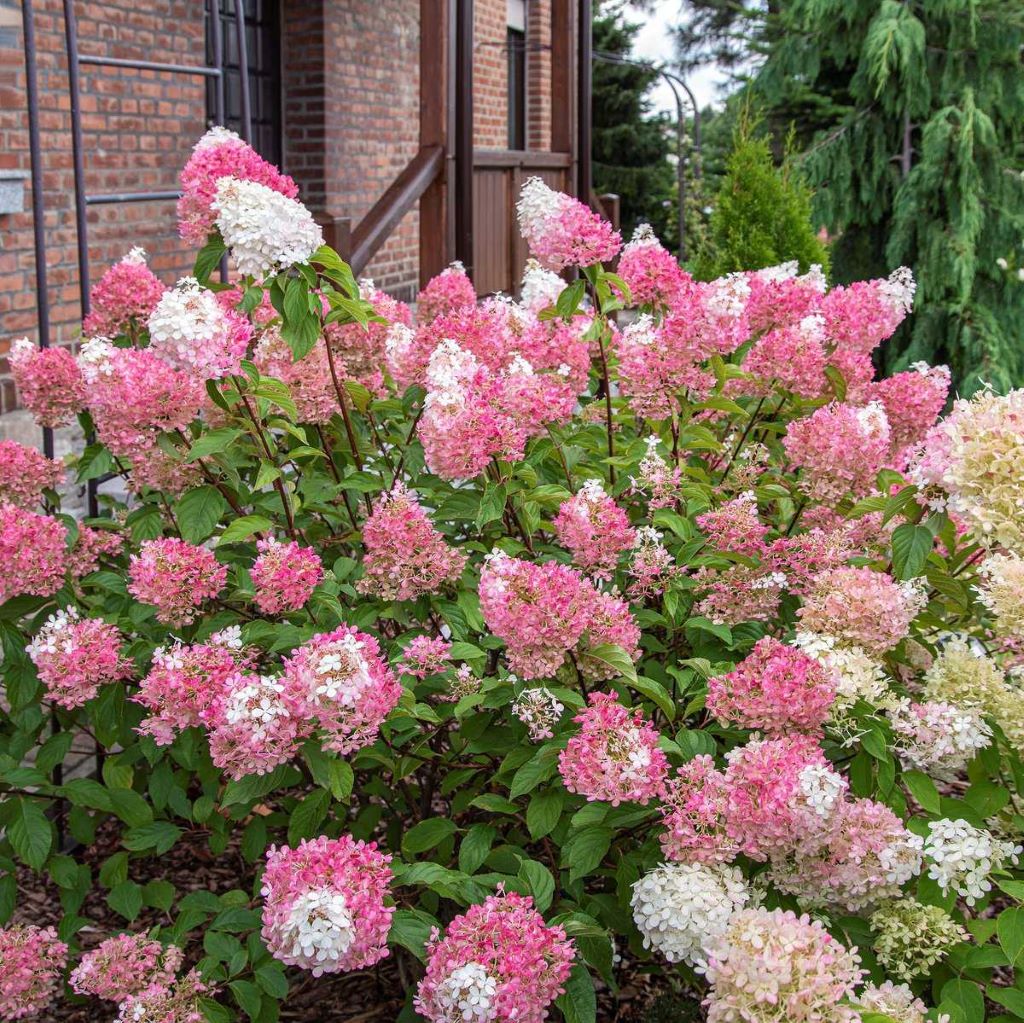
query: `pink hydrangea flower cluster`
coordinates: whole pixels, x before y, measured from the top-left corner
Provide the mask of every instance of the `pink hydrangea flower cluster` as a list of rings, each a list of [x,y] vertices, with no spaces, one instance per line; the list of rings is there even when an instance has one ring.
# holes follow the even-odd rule
[[[426,972],[418,987],[415,1010],[433,1023],[448,1023],[457,1020],[480,1022],[488,1020],[514,1020],[518,1023],[544,1023],[550,1004],[563,992],[575,955],[574,945],[560,926],[547,926],[529,897],[511,893],[490,896],[482,903],[476,904],[450,922],[444,939],[435,931],[428,943]]]
[[[203,983],[197,970],[192,970],[171,984],[155,981],[137,993],[129,994],[121,1003],[114,1023],[201,1023],[206,1019],[201,1006],[201,998],[210,991],[209,985]]]
[[[401,669],[403,673],[420,679],[446,671],[450,661],[450,653],[452,644],[442,637],[416,636],[409,642],[402,656]]]
[[[0,504],[0,604],[20,594],[48,597],[56,593],[64,582],[67,568],[67,530],[62,522],[54,518],[8,504]]]
[[[106,939],[95,948],[83,955],[79,964],[72,972],[69,979],[72,988],[77,994],[90,995],[108,1001],[121,1002],[130,995],[137,994],[154,984],[170,986],[183,962],[183,951],[175,945],[165,945],[142,934],[129,934],[125,933]]]
[[[78,524],[78,535],[68,556],[69,573],[76,579],[95,571],[99,567],[101,556],[113,557],[120,553],[123,548],[125,540],[123,535],[111,529],[94,528]]]
[[[707,536],[712,546],[717,550],[728,551],[750,557],[759,557],[765,553],[765,538],[769,529],[759,519],[756,495],[751,491],[746,491],[718,508],[696,516],[696,523]]]
[[[662,543],[662,536],[653,526],[642,526],[637,529],[629,569],[629,573],[632,578],[628,592],[632,598],[639,599],[663,593],[673,579],[681,574],[683,568],[676,564],[672,555]]]
[[[767,557],[771,564],[786,576],[788,592],[803,595],[813,588],[816,579],[825,572],[842,567],[855,552],[858,546],[850,531],[843,524],[833,528],[822,528],[814,526],[801,533],[776,538],[767,548]]]
[[[767,331],[756,340],[743,362],[743,369],[755,378],[757,385],[753,390],[757,393],[768,393],[774,384],[800,397],[816,398],[826,390],[828,382],[825,372],[827,362],[824,318],[814,313],[793,324]]]
[[[659,837],[664,854],[669,860],[688,863],[727,863],[732,861],[740,850],[740,843],[728,834],[727,815],[729,808],[729,793],[725,775],[715,767],[713,759],[710,755],[699,755],[678,768],[676,774],[667,780],[661,808],[666,829]]]
[[[883,341],[889,338],[912,309],[915,290],[915,284],[910,270],[901,266],[887,278],[856,282],[848,286],[836,286],[821,298],[820,311],[826,321],[827,334],[837,346],[861,353],[869,353]]]
[[[34,1015],[44,1010],[56,993],[60,977],[67,960],[68,945],[58,940],[55,928],[29,925],[13,925],[0,929],[0,1009],[7,1020],[17,1020]]]
[[[272,955],[284,963],[310,970],[314,976],[367,968],[388,956],[387,940],[394,908],[386,904],[391,880],[390,855],[378,851],[376,843],[366,843],[345,835],[335,839],[323,837],[301,842],[296,848],[270,846],[262,884],[262,937]]]
[[[252,337],[253,328],[247,317],[233,309],[225,308],[213,292],[200,286],[194,278],[186,277],[164,293],[148,318],[148,326],[152,349],[175,368],[203,379],[217,379],[238,373]]]
[[[143,326],[165,292],[165,287],[147,266],[145,250],[135,246],[121,260],[109,267],[90,292],[90,311],[83,321],[83,333],[88,337],[98,336],[113,337]]]
[[[563,663],[566,653],[573,650],[585,655],[587,648],[609,642],[623,646],[631,655],[637,651],[639,632],[625,603],[609,594],[601,594],[575,571],[555,562],[537,564],[509,557],[498,550],[489,556],[481,574],[479,592],[481,610],[489,629],[507,643],[510,668],[526,680],[553,675]],[[602,666],[594,664],[592,678],[611,677],[601,671]]]
[[[711,940],[705,974],[711,988],[704,1002],[709,1023],[860,1023],[860,1015],[848,1003],[863,975],[856,950],[848,950],[828,932],[820,921],[786,910],[742,909],[733,915],[724,934]]]
[[[886,574],[867,568],[841,567],[822,573],[816,580],[802,607],[797,611],[802,631],[832,636],[847,644],[859,646],[870,653],[881,655],[898,644],[908,633],[910,624],[924,604],[924,594],[910,583],[898,583]]]
[[[118,628],[97,618],[81,619],[75,607],[57,611],[48,617],[44,625],[28,644],[26,651],[36,668],[40,680],[45,686],[50,699],[69,710],[81,706],[97,695],[100,685],[131,677],[134,666],[121,655],[122,636]]]
[[[806,274],[799,275],[797,262],[793,261],[747,274],[745,280],[749,289],[745,309],[751,331],[758,335],[774,329],[784,329],[815,313],[828,285],[819,265],[813,265]]]
[[[653,435],[647,438],[647,452],[638,464],[638,475],[631,478],[632,489],[638,492],[649,491],[648,506],[652,510],[669,507],[681,497],[682,470],[677,466],[670,467],[657,450],[659,439]]]
[[[157,620],[169,625],[178,626],[192,622],[205,601],[216,597],[224,586],[227,578],[227,566],[218,563],[213,552],[178,539],[166,537],[142,542],[138,554],[131,554],[128,590],[134,597],[157,608]]]
[[[888,462],[891,450],[891,432],[885,411],[881,404],[873,403],[860,407],[842,403],[835,403],[819,409],[809,417],[792,422],[782,443],[793,466],[802,470],[800,484],[805,493],[814,500],[834,504],[851,495],[855,498],[863,497],[874,489],[876,474]]]
[[[43,490],[56,488],[66,477],[63,465],[46,457],[36,449],[21,444],[13,440],[0,440],[0,504],[7,504],[25,508],[33,507],[40,502]]]
[[[933,427],[945,405],[951,384],[950,370],[945,366],[930,367],[922,362],[908,370],[871,383],[866,390],[867,400],[880,402],[885,411],[889,423],[894,462],[903,461],[900,456],[922,443],[929,430]]]
[[[568,266],[588,266],[614,259],[621,246],[621,238],[610,224],[578,200],[549,188],[540,178],[532,177],[524,184],[517,202],[517,211],[520,229],[529,246],[531,253],[542,265],[558,272]]]
[[[285,659],[283,681],[289,692],[298,700],[307,716],[314,718],[325,733],[324,747],[344,754],[351,753],[374,741],[384,720],[401,698],[402,688],[381,655],[376,638],[343,624],[330,633],[317,634]]]
[[[640,629],[633,617],[628,604],[614,593],[593,589],[587,580],[583,580],[584,591],[588,598],[589,610],[585,634],[574,652],[579,672],[589,681],[605,681],[618,677],[621,671],[618,667],[601,659],[594,649],[610,644],[621,648],[635,661],[639,656]]]
[[[289,198],[295,199],[299,193],[295,182],[261,157],[235,133],[223,127],[213,127],[196,144],[180,175],[181,194],[177,204],[180,236],[188,242],[202,244],[215,225],[216,214],[212,207],[216,195],[218,181],[225,177],[258,182]]]
[[[552,522],[559,543],[572,553],[574,563],[581,569],[599,579],[608,580],[612,578],[621,553],[633,547],[637,533],[630,524],[628,516],[605,491],[601,480],[592,479],[585,482],[573,497],[563,502]]]
[[[475,289],[462,264],[456,261],[439,274],[429,280],[427,284],[419,293],[416,300],[417,318],[421,324],[429,324],[439,316],[446,315],[475,306],[477,298]]]
[[[466,556],[446,542],[442,534],[436,529],[412,492],[399,481],[390,492],[382,495],[372,513],[363,525],[362,538],[366,553],[363,561],[364,575],[357,585],[361,592],[377,595],[387,600],[411,600],[423,594],[437,592],[446,584],[457,581],[466,565]]]
[[[827,719],[835,696],[835,681],[819,663],[801,651],[771,637],[764,637],[757,642],[749,655],[730,672],[710,678],[706,705],[709,712],[719,720],[742,728],[757,729],[769,734],[784,734],[792,730],[812,733],[818,731]]]
[[[327,423],[339,409],[337,396],[331,376],[326,341],[321,338],[303,358],[295,360],[290,348],[276,327],[270,326],[263,331],[256,346],[253,359],[261,374],[277,378],[287,385],[291,398],[295,403],[299,421],[320,424]]]
[[[627,801],[645,804],[661,794],[668,769],[667,759],[658,746],[659,733],[644,718],[641,709],[631,710],[619,703],[614,693],[592,693],[587,705],[573,720],[582,727],[569,741],[559,757],[559,772],[568,791],[586,796],[588,801],[600,800],[615,806]]]
[[[8,355],[11,371],[22,405],[29,410],[39,425],[53,428],[66,425],[85,407],[86,385],[75,357],[65,348],[39,348],[25,337],[12,342]]]
[[[692,576],[693,586],[702,596],[694,607],[694,614],[708,618],[712,623],[732,626],[746,622],[769,621],[778,613],[780,603],[787,586],[786,575],[775,569],[771,562],[767,561],[755,566],[736,564],[723,571],[703,566]]]
[[[303,547],[293,541],[283,543],[273,537],[257,541],[258,556],[251,569],[251,575],[255,588],[255,602],[264,614],[275,614],[299,610],[304,605],[323,578],[323,568],[319,557],[313,549]]]
[[[647,224],[640,224],[636,229],[632,238],[622,249],[617,268],[617,273],[630,289],[633,304],[651,309],[668,309],[675,305],[684,287],[692,279],[682,268],[676,258],[663,247]]]

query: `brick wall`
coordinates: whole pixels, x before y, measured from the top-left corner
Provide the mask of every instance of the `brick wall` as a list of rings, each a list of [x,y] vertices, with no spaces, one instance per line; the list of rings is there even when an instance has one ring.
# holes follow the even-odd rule
[[[88,191],[171,189],[194,139],[205,130],[203,85],[200,79],[82,66],[82,105]],[[69,345],[79,329],[79,306],[69,105],[61,0],[35,0],[48,269],[53,343]],[[180,63],[202,61],[204,34],[202,4],[189,0],[141,4],[130,0],[78,1],[79,45],[81,52]],[[191,256],[176,238],[173,202],[94,207],[88,212],[92,279],[136,243],[148,247],[156,273],[171,282],[191,265]],[[0,412],[12,409],[15,398],[4,356],[11,338],[37,332],[30,187],[25,181],[25,213],[0,216]],[[24,65],[19,12],[0,41],[0,168],[29,171]]]
[[[552,107],[551,72],[551,5],[554,0],[529,0],[527,14],[527,146],[531,149],[548,151],[551,147],[551,111]]]
[[[474,143],[478,148],[507,149],[508,135],[507,112],[508,107],[507,0],[476,0],[474,7],[474,64],[473,89],[474,111]]]

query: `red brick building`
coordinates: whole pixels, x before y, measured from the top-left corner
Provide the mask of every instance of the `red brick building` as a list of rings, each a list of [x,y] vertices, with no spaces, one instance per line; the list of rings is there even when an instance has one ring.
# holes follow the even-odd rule
[[[511,210],[521,180],[533,172],[570,191],[588,188],[577,109],[587,102],[579,55],[587,52],[589,0],[244,0],[247,74],[253,145],[297,180],[304,201],[324,224],[327,236],[354,267],[400,298],[411,299],[421,282],[459,255],[472,267],[479,292],[513,289],[524,255]],[[154,270],[169,283],[188,270],[194,255],[177,238],[173,199],[178,173],[195,141],[216,119],[216,77],[89,62],[93,58],[193,67],[214,64],[213,0],[73,0],[80,65],[80,102],[85,192],[92,196],[157,191],[163,199],[87,206],[89,268],[92,280],[135,244],[147,248]],[[37,68],[39,124],[51,343],[72,345],[79,329],[80,305],[65,0],[31,0]],[[38,333],[22,0],[0,0],[0,412],[15,405],[3,355],[11,338]],[[238,130],[244,112],[233,0],[219,0],[226,123]]]

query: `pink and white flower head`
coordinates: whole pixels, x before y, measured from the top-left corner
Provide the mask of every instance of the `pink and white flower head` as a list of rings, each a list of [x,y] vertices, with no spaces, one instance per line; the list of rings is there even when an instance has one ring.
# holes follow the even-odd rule
[[[751,557],[761,557],[766,551],[764,540],[769,528],[760,521],[756,496],[753,491],[746,491],[717,508],[696,516],[696,523],[707,536],[712,547],[721,551],[727,551]]]
[[[537,564],[513,558],[496,550],[487,559],[480,576],[479,593],[481,611],[489,629],[506,643],[510,669],[525,680],[553,675],[564,661],[566,653],[579,642],[590,622],[590,610],[595,590],[573,570],[555,562]]]
[[[73,578],[78,579],[96,570],[99,566],[101,557],[116,557],[124,547],[125,537],[115,530],[94,528],[79,524],[77,538],[68,556],[69,572]]]
[[[961,819],[942,818],[930,823],[924,845],[924,853],[928,862],[928,877],[937,882],[944,894],[954,892],[972,906],[992,889],[991,874],[1017,864],[1023,850],[1021,845],[996,837],[986,829],[976,827]]]
[[[69,710],[81,706],[97,695],[101,685],[130,677],[133,673],[132,663],[121,656],[122,636],[118,628],[97,618],[81,619],[76,608],[70,607],[50,615],[43,626],[26,647],[26,652],[33,663],[50,699]]]
[[[777,858],[770,874],[776,887],[799,898],[807,905],[830,906],[856,912],[886,899],[899,897],[905,884],[921,871],[923,839],[908,830],[900,819],[884,804],[868,799],[857,799],[841,803],[829,827],[804,836],[789,859]]]
[[[764,637],[757,642],[749,655],[729,673],[713,677],[708,683],[707,710],[724,723],[781,735],[793,731],[817,733],[828,718],[835,696],[835,683],[829,672],[808,655],[771,637]]]
[[[465,567],[466,556],[448,544],[420,505],[414,493],[398,481],[389,493],[383,494],[363,527],[362,536],[366,552],[363,563],[364,575],[357,585],[360,592],[372,594],[387,600],[412,600],[424,594],[437,592],[445,585],[457,581]]]
[[[916,363],[911,369],[872,383],[868,387],[866,393],[868,400],[881,403],[888,419],[894,452],[906,451],[922,443],[945,406],[951,383],[950,369],[945,366],[930,367],[925,363]]]
[[[235,671],[225,682],[224,687],[201,715],[208,729],[212,762],[236,780],[249,775],[263,775],[292,759],[311,730],[302,701],[287,677],[280,678]]]
[[[8,439],[0,440],[0,504],[9,504],[28,509],[39,504],[44,490],[56,488],[65,478],[65,470],[62,464],[46,457],[36,449]]]
[[[83,331],[86,336],[103,336],[112,337],[127,333],[133,326],[142,327],[165,292],[165,287],[147,266],[145,250],[135,246],[118,262],[112,265],[90,291],[90,311],[83,321]]]
[[[862,353],[869,353],[883,341],[890,337],[912,309],[916,285],[911,271],[905,267],[899,267],[888,278],[856,282],[848,286],[836,286],[821,299],[820,310],[826,321],[828,337],[839,347]]]
[[[298,264],[305,264],[324,243],[321,229],[305,206],[295,198],[283,194],[276,188],[257,181],[228,176],[217,181],[211,207],[216,216],[216,226],[229,250],[239,274],[261,280]]]
[[[609,223],[578,200],[549,188],[540,178],[532,177],[524,184],[517,202],[517,211],[520,229],[529,246],[531,254],[547,269],[559,271],[568,266],[588,266],[614,259],[621,246],[621,238]]]
[[[13,925],[0,929],[0,1004],[6,1020],[17,1020],[36,1015],[47,1007],[57,992],[60,976],[67,962],[68,945],[58,940],[55,928],[29,925]]]
[[[402,673],[421,679],[446,671],[450,664],[451,643],[443,638],[421,635],[413,638],[403,652],[400,667]]]
[[[143,679],[133,700],[147,709],[149,715],[139,727],[139,733],[150,735],[159,746],[171,744],[179,731],[202,724],[207,711],[226,689],[240,667],[236,652],[213,642],[188,646],[176,643],[169,647],[159,647],[154,650],[151,669]]]
[[[809,417],[792,422],[782,443],[793,466],[801,469],[801,487],[810,498],[827,503],[836,503],[848,496],[862,497],[873,491],[878,471],[885,466],[890,456],[892,437],[886,413],[881,404],[873,402],[865,406],[856,407],[843,403],[836,403],[820,408]]]
[[[251,575],[255,588],[255,602],[264,614],[274,614],[295,611],[304,606],[315,588],[323,578],[323,568],[319,557],[313,549],[301,546],[294,541],[282,542],[273,537],[257,541],[258,555],[251,570]]]
[[[475,306],[477,298],[474,286],[461,262],[456,261],[431,279],[419,293],[416,300],[418,323],[429,324],[439,316],[446,315]]]
[[[287,385],[291,398],[295,403],[299,422],[326,424],[338,410],[338,402],[331,375],[326,343],[321,337],[303,358],[295,360],[292,351],[276,327],[270,326],[262,332],[255,348],[253,360],[261,374],[277,378]]]
[[[658,451],[659,439],[655,434],[646,439],[647,451],[638,466],[638,475],[630,479],[632,490],[640,492],[649,491],[649,506],[651,510],[671,506],[681,495],[681,470],[677,467],[670,467]]]
[[[632,579],[628,591],[630,596],[635,599],[642,599],[649,596],[655,596],[665,592],[672,580],[682,573],[682,569],[662,542],[663,536],[658,530],[651,526],[642,526],[637,528],[628,572]]]
[[[65,348],[39,348],[25,337],[12,341],[8,355],[11,371],[22,405],[30,411],[38,424],[47,427],[58,427],[67,424],[84,408],[86,396],[85,382],[75,357]]]
[[[658,746],[659,734],[644,717],[640,708],[631,710],[619,703],[614,693],[592,693],[586,708],[573,720],[582,726],[559,756],[559,771],[567,790],[587,797],[588,801],[601,800],[615,806],[627,801],[644,804],[661,794],[668,769],[667,759]]]
[[[565,707],[547,687],[527,687],[517,696],[512,705],[513,712],[520,721],[525,724],[531,741],[540,742],[554,737],[553,730],[560,720]]]
[[[880,985],[867,984],[854,1000],[861,1009],[886,1016],[901,1023],[928,1023],[926,1005],[913,992],[907,984],[895,984],[889,979]],[[938,1023],[949,1023],[950,1017],[946,1014],[937,1017]]]
[[[474,905],[450,922],[444,939],[435,931],[427,945],[427,966],[414,1003],[417,1012],[433,1023],[497,1023],[509,1019],[521,1023],[544,1023],[551,1003],[563,992],[575,954],[574,944],[561,927],[546,925],[529,897],[511,893],[489,896],[483,903]]]
[[[63,523],[55,518],[10,505],[0,504],[0,604],[17,595],[24,594],[48,597],[57,592],[65,580],[67,568],[67,530]]]
[[[533,313],[538,313],[543,309],[554,305],[566,285],[565,281],[555,272],[544,267],[535,259],[529,259],[524,269],[520,293],[520,306]]]
[[[618,274],[630,289],[633,304],[643,307],[664,309],[672,307],[678,299],[685,284],[692,280],[673,255],[664,248],[655,235],[649,224],[640,224],[636,228],[632,238],[622,249],[617,269]]]
[[[77,994],[90,995],[108,1001],[121,1002],[130,995],[137,994],[154,984],[170,986],[183,962],[183,951],[175,945],[165,945],[140,933],[130,934],[124,933],[106,939],[95,948],[83,955],[79,964],[72,972],[69,979],[72,988]]]
[[[587,681],[601,682],[617,677],[620,671],[599,656],[592,656],[591,651],[608,644],[620,647],[635,661],[640,657],[640,630],[626,602],[614,593],[595,590],[588,582],[586,586],[589,590],[589,618],[583,638],[574,651],[580,672]]]
[[[756,379],[756,393],[767,393],[774,384],[800,397],[814,398],[824,393],[829,383],[824,371],[827,364],[825,326],[824,318],[818,314],[811,314],[793,324],[768,331],[758,338],[743,361],[742,368]]]
[[[859,1023],[860,1016],[848,1003],[863,975],[856,949],[847,949],[825,929],[820,921],[789,911],[756,908],[740,910],[732,916],[725,932],[710,942],[708,961],[703,971],[711,987],[705,1001],[708,1023]]]
[[[835,637],[841,643],[859,647],[871,654],[880,655],[893,648],[908,634],[911,623],[926,601],[921,589],[911,583],[898,583],[886,574],[867,568],[842,567],[827,571],[818,576],[797,613],[802,631]]]
[[[905,768],[923,771],[934,778],[949,780],[964,770],[977,753],[989,745],[993,733],[977,708],[958,706],[947,702],[930,701],[919,703],[904,699],[890,709],[889,715],[894,735],[893,749]]]
[[[620,556],[634,545],[636,533],[630,524],[626,512],[606,493],[600,480],[592,479],[586,481],[575,495],[561,504],[553,523],[559,542],[572,553],[574,563],[581,569],[598,579],[611,580]]]
[[[770,739],[753,739],[728,753],[725,781],[727,795],[726,832],[750,858],[758,860],[785,853],[808,835],[818,833],[830,820],[841,802],[847,786],[845,779],[833,770],[815,741],[805,736]]]
[[[202,982],[197,970],[192,970],[172,983],[154,982],[137,993],[130,994],[120,1003],[115,1023],[201,1023],[206,1018],[201,1006],[201,998],[210,991],[209,986]]]
[[[315,720],[325,732],[324,746],[346,755],[374,742],[383,722],[401,698],[402,687],[382,657],[377,639],[343,624],[333,631],[316,635],[284,660],[284,680],[303,705],[305,714]]]
[[[217,379],[238,373],[252,335],[252,326],[247,318],[232,309],[225,309],[213,292],[201,287],[194,278],[187,277],[178,281],[175,287],[165,292],[150,315],[148,323],[152,350],[178,369],[195,374],[202,379]]]
[[[752,332],[758,334],[774,329],[786,328],[816,311],[828,286],[820,265],[814,263],[806,274],[800,275],[797,261],[791,262],[763,269],[746,275],[749,293],[745,311]]]
[[[169,625],[177,626],[192,623],[205,600],[216,598],[227,580],[227,566],[218,563],[212,551],[175,538],[162,538],[142,542],[138,554],[131,554],[128,590],[136,598],[155,607],[157,620]]]
[[[729,863],[739,853],[739,843],[728,834],[726,817],[729,806],[728,785],[724,774],[716,768],[710,755],[699,755],[692,760],[682,765],[666,783],[661,809],[666,830],[659,838],[666,859],[686,863]]]
[[[213,206],[219,181],[226,177],[257,182],[291,199],[297,198],[298,189],[294,181],[260,156],[233,131],[217,126],[209,130],[196,144],[190,157],[180,175],[182,194],[177,203],[180,236],[185,240],[194,243],[202,243],[214,228],[216,216]]]
[[[288,965],[310,970],[314,976],[362,969],[373,965],[388,956],[387,939],[394,907],[386,905],[391,880],[390,855],[378,851],[376,843],[366,843],[345,835],[335,839],[321,837],[301,842],[296,848],[270,846],[262,884],[262,938],[273,956]]]

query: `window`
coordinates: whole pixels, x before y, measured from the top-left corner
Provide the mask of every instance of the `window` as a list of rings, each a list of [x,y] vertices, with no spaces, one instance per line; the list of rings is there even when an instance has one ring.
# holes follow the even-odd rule
[[[510,149],[519,150],[526,148],[527,94],[527,78],[526,7],[525,0],[508,0],[507,33],[506,38],[508,81],[508,145]]]
[[[241,80],[235,18],[235,2],[243,2],[246,22],[246,45],[252,128],[252,146],[267,160],[280,166],[282,159],[281,81],[279,40],[281,32],[279,0],[206,0],[206,57],[208,65],[213,63],[212,25],[212,4],[216,3],[220,10],[224,57],[225,125],[239,132],[241,123]],[[208,78],[206,102],[208,125],[216,120],[215,80]]]

